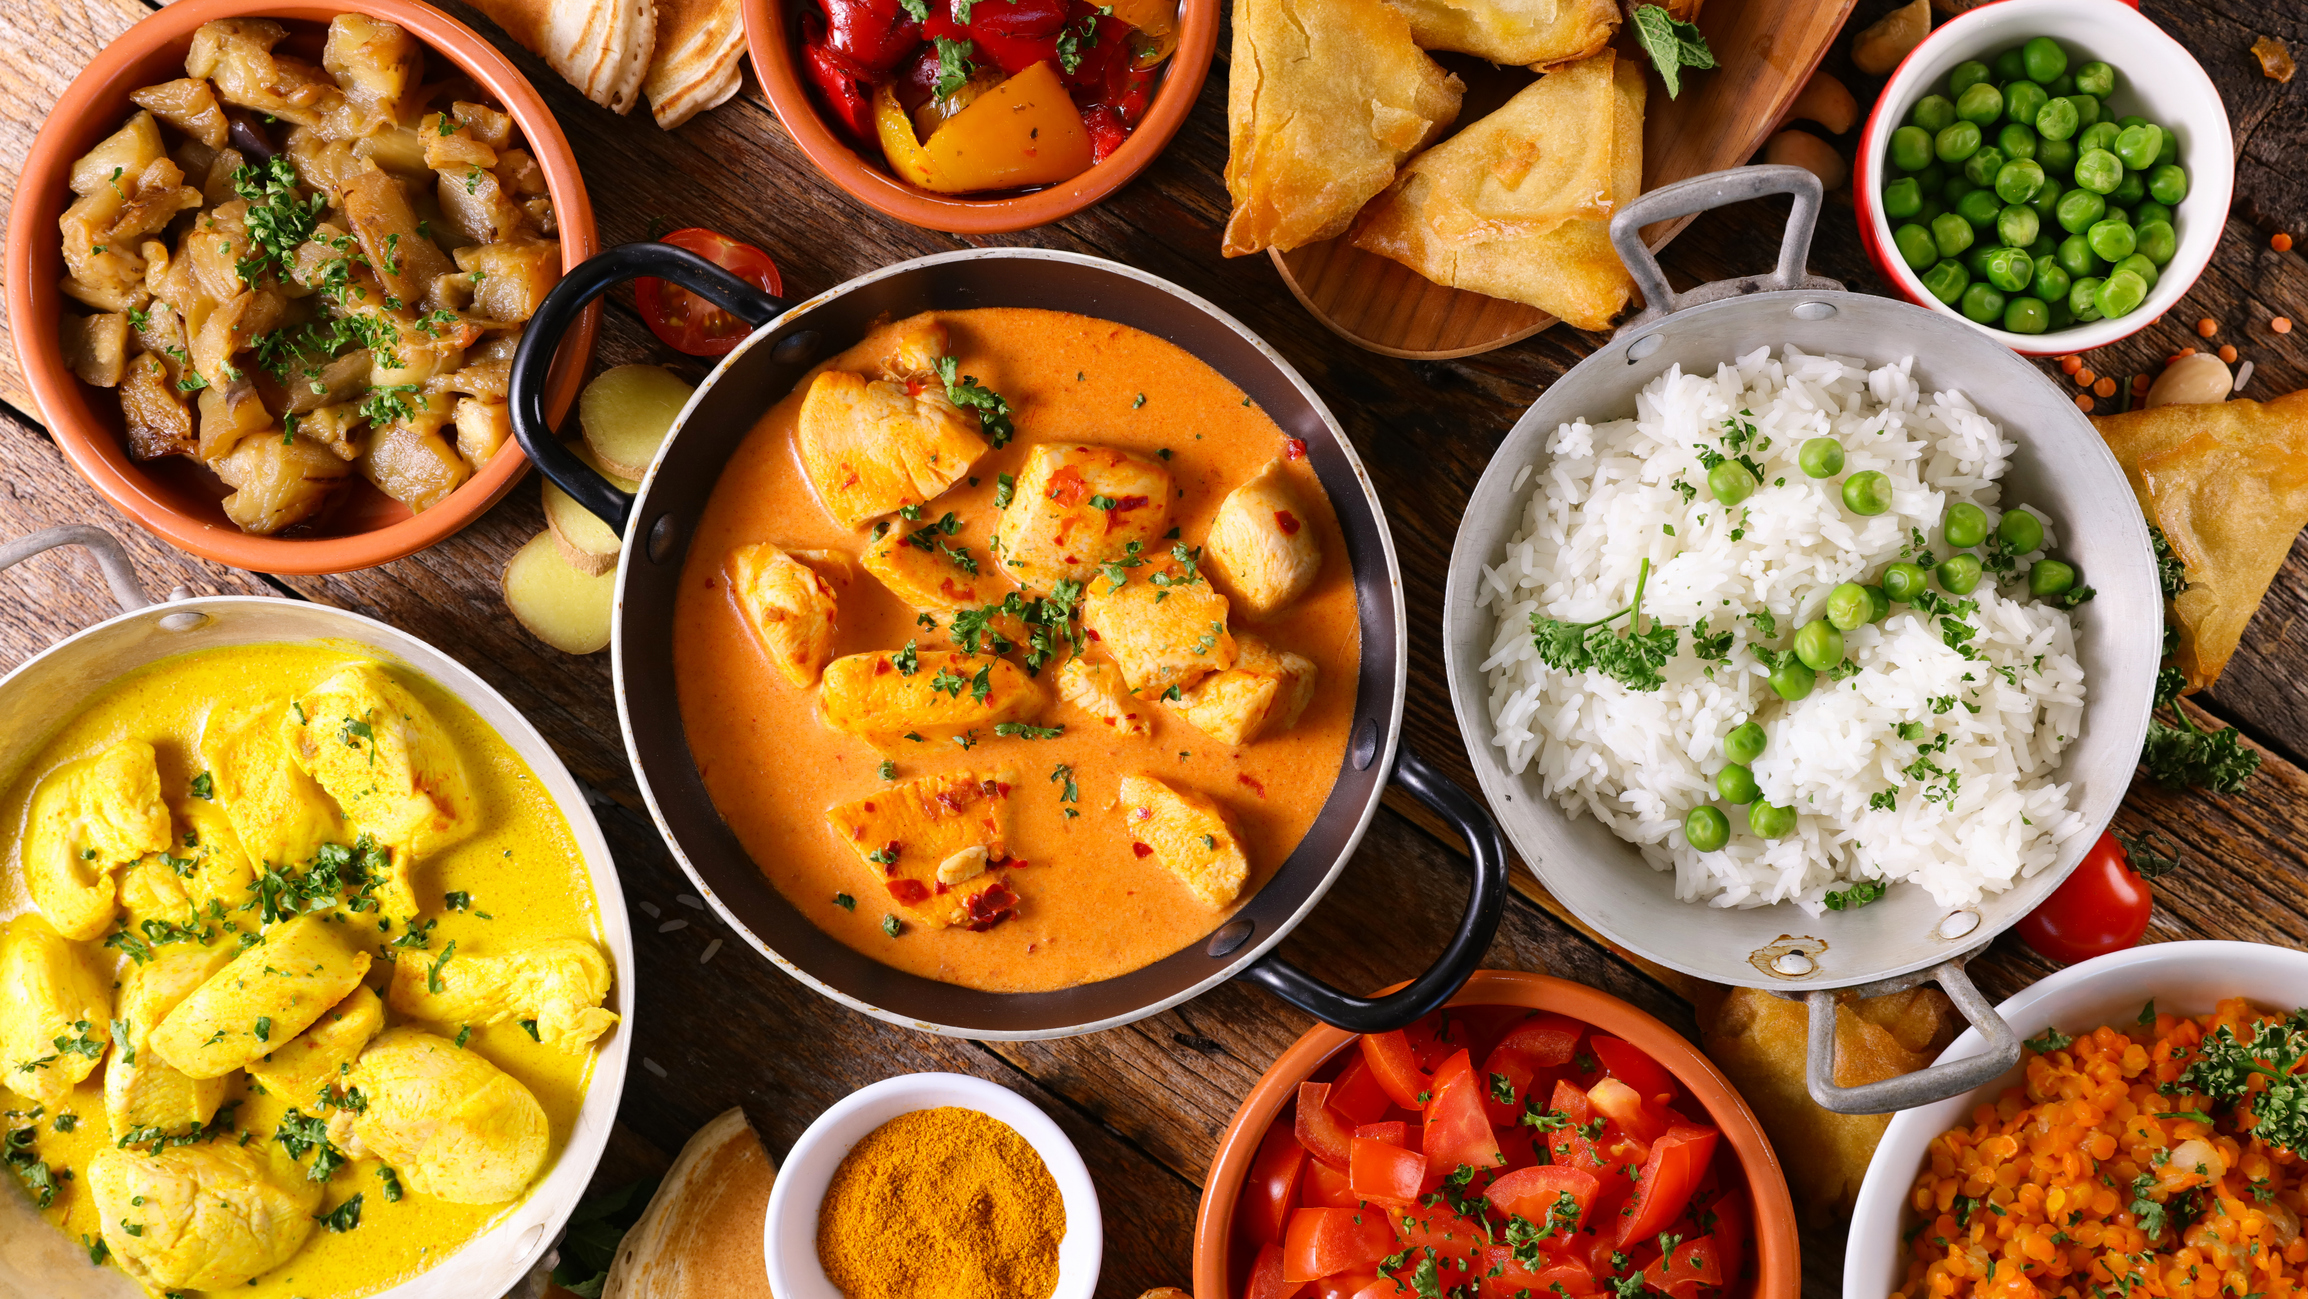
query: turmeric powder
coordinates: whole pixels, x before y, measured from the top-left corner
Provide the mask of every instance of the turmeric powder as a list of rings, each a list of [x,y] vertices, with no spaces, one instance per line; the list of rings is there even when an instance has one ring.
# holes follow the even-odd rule
[[[1066,1229],[1064,1205],[1053,1177],[1033,1147],[1010,1126],[981,1112],[959,1107],[942,1107],[902,1114],[869,1133],[842,1160],[821,1203],[816,1244],[823,1272],[848,1299],[1047,1299],[1057,1288],[1059,1246]]]

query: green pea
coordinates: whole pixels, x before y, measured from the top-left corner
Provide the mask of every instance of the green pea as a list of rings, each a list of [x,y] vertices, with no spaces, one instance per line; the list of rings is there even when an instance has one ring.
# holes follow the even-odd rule
[[[1994,123],[2002,117],[2004,110],[2004,95],[1995,85],[1984,81],[1966,88],[1956,97],[1956,114],[1958,119],[1983,126]]]
[[[2081,114],[2073,100],[2063,97],[2048,100],[2037,112],[2033,125],[2041,140],[2048,142],[2066,142],[2082,128]]]
[[[1971,246],[1975,238],[1973,225],[1958,213],[1946,213],[1935,219],[1932,224],[1932,233],[1938,250],[1943,257],[1953,257]]]
[[[2148,287],[2141,277],[2127,270],[2116,270],[2100,283],[2095,293],[2095,303],[2101,315],[2110,318],[2120,317],[2139,307],[2147,295]]]
[[[2115,70],[2107,63],[2095,60],[2086,63],[2075,69],[2076,88],[2081,92],[2103,99],[2112,94],[2115,87]]]
[[[2012,122],[1999,127],[1995,139],[1995,145],[2009,160],[2031,160],[2035,158],[2039,145],[2038,137],[2031,127]]]
[[[2041,229],[2039,223],[2039,235],[2025,248],[2031,260],[2050,256],[2056,251],[2059,242],[2050,231]]]
[[[2093,149],[2108,149],[2119,135],[2121,128],[2112,122],[2096,122],[2087,125],[2077,137],[2075,142],[2080,154]]]
[[[1995,79],[1999,83],[2022,79],[2028,75],[2026,59],[2022,47],[2015,47],[1996,54],[1991,64]]]
[[[2046,303],[2032,296],[2012,296],[2007,300],[2001,326],[2008,332],[2023,334],[2043,334],[2051,327],[2051,313]]]
[[[2113,191],[2123,178],[2122,165],[2112,152],[2104,149],[2091,149],[2080,153],[2074,169],[2074,183],[2082,189],[2104,196]]]
[[[2004,206],[1992,189],[1978,189],[1967,194],[1955,204],[1954,211],[1977,231],[1989,229],[1994,226]]]
[[[1892,132],[1888,153],[1893,166],[1903,171],[1912,173],[1923,170],[1932,160],[1932,134],[1914,125],[1902,125]]]
[[[2037,562],[2029,571],[2029,587],[2031,594],[2040,597],[2063,595],[2075,585],[2076,572],[2070,565],[2056,560],[2045,559]]]
[[[2027,291],[2030,295],[2046,303],[2064,302],[2072,285],[2072,278],[2051,253],[2032,258],[2033,276]]]
[[[2026,201],[2026,205],[2038,215],[2040,225],[2056,222],[2056,206],[2058,198],[2066,188],[2059,180],[2047,174],[2041,187]]]
[[[2138,252],[2160,268],[2171,261],[2176,252],[2176,233],[2168,221],[2154,220],[2135,227],[2136,248]]]
[[[2080,127],[2086,129],[2098,123],[2102,115],[2101,99],[2084,92],[2079,88],[2079,92],[2067,97],[2077,110]]]
[[[1885,187],[1882,193],[1882,203],[1887,217],[1894,220],[1903,220],[1913,216],[1922,209],[1922,196],[1920,188],[1911,176],[1894,181]]]
[[[1851,631],[1873,620],[1873,600],[1866,587],[1847,581],[1839,585],[1830,592],[1825,608],[1825,615],[1828,622],[1838,631]]]
[[[1767,734],[1757,722],[1749,721],[1735,727],[1725,735],[1722,744],[1724,754],[1731,762],[1749,766],[1766,751],[1768,740]]]
[[[1969,60],[1957,65],[1951,72],[1949,94],[1959,96],[1971,87],[1991,80],[1991,68],[1983,61]]]
[[[1963,175],[1960,166],[1956,173],[1945,180],[1939,190],[1940,195],[1951,208],[1963,198],[1981,188]]]
[[[1984,510],[1978,505],[1968,502],[1957,502],[1949,507],[1943,518],[1942,533],[1947,545],[1959,549],[1973,548],[1984,542],[1988,532],[1988,519]]]
[[[2135,227],[2143,227],[2148,224],[2159,221],[2170,224],[2175,220],[2172,208],[2151,199],[2134,205],[2132,214]]]
[[[2127,168],[2123,177],[2108,197],[2112,205],[2116,205],[2131,209],[2147,199],[2144,173]]]
[[[2005,114],[2009,123],[2029,129],[2031,137],[2033,124],[2037,114],[2050,98],[2043,86],[2032,80],[2019,80],[2002,87],[2005,98]]]
[[[2111,220],[2127,226],[2133,225],[2130,212],[2123,206],[2113,201],[2113,194],[2106,205],[2103,220]]]
[[[1958,554],[1941,561],[1935,570],[1935,576],[1940,586],[1949,593],[1957,596],[1968,594],[1977,587],[1984,569],[1979,557],[1968,554]]]
[[[1815,619],[1798,630],[1793,639],[1793,648],[1796,655],[1805,665],[1816,671],[1823,671],[1843,661],[1846,652],[1841,631],[1825,619]]]
[[[2043,84],[2047,94],[2054,98],[2075,94],[2076,86],[2073,72],[2063,74]]]
[[[2159,164],[2149,171],[2146,188],[2155,201],[2168,205],[2179,204],[2187,195],[2189,183],[2187,174],[2183,168],[2175,164]]]
[[[1929,94],[1921,98],[1911,111],[1910,122],[1919,128],[1935,135],[1957,120],[1953,101],[1946,97],[1936,94]]]
[[[2072,234],[2081,234],[2104,216],[2106,204],[2102,195],[2085,188],[2074,188],[2062,194],[2056,206],[2055,213],[2060,226]]]
[[[1921,170],[1914,173],[1920,187],[1926,196],[1937,195],[1943,187],[1947,178],[1946,168],[1933,157],[1929,164]]]
[[[2176,163],[2179,148],[2175,134],[2167,127],[2163,133],[2163,141],[2155,161],[2159,165]]]
[[[2085,237],[2096,255],[2110,262],[2118,262],[2132,254],[2137,246],[2136,234],[2131,226],[2119,220],[2104,219],[2088,228]]]
[[[1930,233],[1924,226],[1912,222],[1899,226],[1894,232],[1894,243],[1901,256],[1911,269],[1921,271],[1933,265],[1938,259],[1937,247]]]
[[[2160,273],[2152,260],[2136,253],[2115,262],[2110,271],[2110,277],[2120,273],[2129,273],[2139,277],[2147,290],[2153,291],[2160,278]]]
[[[1882,578],[1882,588],[1888,600],[1900,603],[1910,603],[1927,589],[1927,574],[1919,565],[1906,562],[1898,562],[1887,566]]]
[[[1984,280],[1989,270],[1991,257],[2002,250],[2002,246],[1991,241],[1984,241],[1976,244],[1960,257],[1967,271],[1974,281]]]
[[[1812,478],[1827,478],[1841,472],[1845,461],[1844,451],[1839,441],[1828,435],[1808,439],[1801,444],[1798,455],[1799,465],[1806,475]]]
[[[1892,502],[1892,487],[1888,476],[1880,471],[1869,470],[1851,475],[1846,479],[1841,490],[1845,506],[1854,513],[1864,516],[1876,516],[1888,510]]]
[[[1750,831],[1761,838],[1774,839],[1790,834],[1796,827],[1797,815],[1793,807],[1775,806],[1759,800],[1748,806],[1748,818]],[[1809,694],[1808,687],[1802,693]]]
[[[1930,221],[1949,210],[1948,205],[1938,197],[1927,192],[1922,205],[1915,217],[1916,222],[1928,228]]]
[[[2066,298],[2045,302],[2048,319],[2047,332],[2063,330],[2076,323],[2075,317]]]
[[[1939,301],[1952,306],[1959,300],[1970,282],[1970,276],[1961,263],[1952,258],[1943,258],[1921,274],[1921,284]],[[1850,489],[1847,481],[1846,486],[1847,500]]]
[[[2025,555],[2040,549],[2044,538],[2043,523],[2035,514],[2025,509],[2014,508],[2004,513],[1996,528],[1996,535],[2014,555]]]
[[[1962,163],[1981,147],[1982,133],[1978,124],[1967,121],[1957,121],[1937,132],[1934,142],[1935,155],[1942,163]]]
[[[2023,60],[2029,77],[2037,81],[2049,81],[2065,73],[2069,64],[2068,53],[2051,37],[2039,36],[2028,41],[2022,48]]]
[[[1866,588],[1870,601],[1870,610],[1868,621],[1872,623],[1880,623],[1890,614],[1891,602],[1881,586],[1871,586]]]
[[[2099,291],[2105,281],[2097,276],[2078,277],[2072,283],[2068,304],[2072,316],[2079,322],[2087,323],[2101,319],[2102,315],[2097,304]]]
[[[1984,146],[1963,162],[1963,176],[1973,184],[1985,188],[1991,188],[1995,183],[2001,169],[2007,161],[2001,150],[1992,146]]]
[[[1734,763],[1728,764],[1719,771],[1715,779],[1717,795],[1722,801],[1735,805],[1749,804],[1758,796],[1759,790],[1751,770],[1746,766]]]
[[[1724,460],[1708,471],[1707,480],[1711,493],[1716,501],[1727,506],[1735,505],[1751,496],[1759,486],[1755,475],[1737,460]]]
[[[2154,165],[2162,142],[2162,130],[2152,123],[2124,126],[2115,141],[2113,151],[2126,168],[2144,170]]]
[[[2046,184],[2047,177],[2041,166],[2031,159],[2020,158],[2004,162],[1995,175],[1993,183],[1996,194],[2007,204],[2026,203]]]
[[[2023,248],[2004,247],[1994,250],[1988,258],[1984,273],[1989,285],[2006,294],[2024,290],[2033,278],[2033,261]]]
[[[2050,175],[2071,176],[2077,155],[2073,140],[2052,140],[2048,138],[2039,138],[2036,160]]]
[[[1728,840],[1730,829],[1728,819],[1720,809],[1710,805],[1693,807],[1687,814],[1684,823],[1684,831],[1687,841],[1695,851],[1710,852],[1721,849]]]
[[[2114,119],[2120,129],[2127,129],[2148,124],[2148,118],[2135,114],[2126,114]]]
[[[2023,204],[2005,207],[1999,215],[1996,228],[1998,236],[2007,246],[2023,250],[2034,243],[2040,231],[2041,219],[2033,209]]]
[[[1770,672],[1767,681],[1775,693],[1785,700],[1792,702],[1807,697],[1814,687],[1816,679],[1814,671],[1796,660],[1790,659],[1784,661]]]
[[[2101,274],[2105,269],[2104,265],[2091,250],[2087,239],[2081,234],[2071,234],[2060,242],[2055,258],[2061,268],[2072,277],[2077,278]]]

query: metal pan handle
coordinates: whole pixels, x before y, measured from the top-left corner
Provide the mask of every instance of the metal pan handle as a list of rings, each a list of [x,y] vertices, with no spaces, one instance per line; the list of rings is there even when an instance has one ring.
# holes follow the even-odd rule
[[[1807,258],[1823,196],[1821,181],[1808,170],[1788,165],[1742,166],[1689,178],[1645,193],[1619,210],[1610,221],[1610,239],[1644,297],[1645,309],[1620,327],[1620,333],[1650,325],[1684,308],[1719,299],[1773,290],[1842,290],[1841,282],[1807,273]],[[1791,194],[1794,200],[1775,269],[1766,274],[1709,282],[1680,295],[1670,287],[1663,269],[1642,239],[1641,230],[1651,223],[1699,214],[1725,205],[1780,193]]]
[[[1924,982],[1937,982],[1972,1026],[1986,1039],[1985,1049],[1977,1054],[1941,1062],[1918,1072],[1851,1087],[1836,1086],[1834,1076],[1838,990],[1820,990],[1807,993],[1808,1026],[1806,1075],[1809,1094],[1824,1109],[1843,1114],[1878,1114],[1916,1107],[1970,1091],[1995,1079],[2018,1062],[2022,1046],[2013,1029],[1970,981],[1959,960],[1951,960],[1917,974],[1857,989],[1862,997],[1903,990]]]
[[[1473,858],[1473,884],[1463,918],[1445,951],[1427,971],[1394,993],[1371,999],[1341,992],[1271,952],[1247,968],[1241,976],[1265,988],[1281,1000],[1333,1026],[1355,1033],[1384,1033],[1403,1028],[1444,1005],[1475,972],[1492,942],[1501,919],[1507,887],[1507,856],[1502,834],[1485,806],[1407,747],[1399,750],[1392,779],[1452,824],[1468,845]]]
[[[60,546],[77,544],[91,550],[121,612],[126,613],[147,607],[153,603],[138,580],[126,551],[118,539],[104,529],[90,525],[66,525],[31,534],[0,546],[0,570],[6,570],[38,554]]]
[[[610,248],[569,271],[548,294],[526,326],[511,366],[508,397],[513,433],[530,460],[561,489],[623,536],[634,499],[583,463],[563,445],[544,415],[544,389],[554,355],[581,309],[616,283],[643,277],[663,278],[691,291],[757,328],[784,313],[790,304],[759,289],[695,253],[661,242],[633,242]]]

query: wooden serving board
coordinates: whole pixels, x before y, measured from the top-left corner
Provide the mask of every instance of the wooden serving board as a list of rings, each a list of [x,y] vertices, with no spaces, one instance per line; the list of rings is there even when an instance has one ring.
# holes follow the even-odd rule
[[[1669,99],[1655,71],[1648,71],[1643,186],[1646,191],[1689,177],[1743,164],[1759,150],[1827,51],[1857,0],[1708,0],[1697,19],[1719,66],[1707,71],[1684,70],[1679,98]],[[1341,237],[1270,254],[1287,287],[1317,320],[1356,345],[1389,356],[1433,361],[1477,354],[1515,343],[1556,323],[1556,318],[1527,305],[1432,283],[1400,263],[1363,251]],[[1445,62],[1469,84],[1460,124],[1476,121],[1529,83],[1532,73],[1446,55]],[[1648,227],[1645,242],[1656,253],[1693,218],[1688,217]],[[1649,64],[1623,27],[1616,43],[1621,55]]]

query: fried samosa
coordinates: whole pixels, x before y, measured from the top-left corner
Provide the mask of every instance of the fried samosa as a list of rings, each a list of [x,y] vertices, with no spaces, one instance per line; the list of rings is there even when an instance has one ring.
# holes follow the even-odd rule
[[[1587,331],[1605,328],[1633,297],[1633,282],[1608,240],[1608,217],[1640,192],[1645,85],[1640,67],[1608,50],[1545,75],[1498,110],[1414,160],[1388,191],[1363,211],[1350,236],[1354,245],[1405,264],[1435,283],[1529,304]]]
[[[1546,66],[1589,57],[1606,47],[1622,19],[1616,0],[1389,0],[1409,21],[1414,42],[1423,49],[1456,51],[1475,55],[1503,65]]]
[[[1244,256],[1269,247],[1291,249],[1343,233],[1366,202],[1386,188],[1405,159],[1437,138],[1456,120],[1465,86],[1415,46],[1407,20],[1384,0],[1236,0],[1228,109],[1230,145],[1226,179],[1233,206],[1222,249],[1228,256]]]
[[[2094,420],[2130,480],[2150,524],[2159,529],[2184,568],[2185,587],[2169,602],[2179,634],[2174,662],[2186,675],[2188,692],[2209,688],[2219,677],[2308,516],[2308,389],[2264,403],[2246,399],[2206,404],[2171,404]]]

